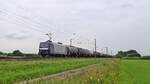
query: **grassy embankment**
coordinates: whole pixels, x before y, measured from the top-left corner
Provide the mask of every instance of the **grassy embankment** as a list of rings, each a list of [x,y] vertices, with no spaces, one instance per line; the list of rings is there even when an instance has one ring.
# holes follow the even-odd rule
[[[38,60],[22,61],[8,61],[4,60],[0,61],[0,84],[8,83],[12,84],[12,83],[21,81],[25,80],[29,80],[34,78],[43,76],[52,74],[57,73],[68,70],[81,67],[92,64],[101,63],[103,63],[107,61],[106,59],[95,59],[97,60],[93,59],[59,59],[51,60],[47,59],[49,60]]]

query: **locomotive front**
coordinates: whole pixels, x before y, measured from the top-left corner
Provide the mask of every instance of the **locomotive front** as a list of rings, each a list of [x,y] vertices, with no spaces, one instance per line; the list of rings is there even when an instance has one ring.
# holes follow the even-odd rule
[[[39,48],[39,55],[40,55],[44,57],[48,55],[49,55],[49,43],[47,42],[41,42]]]

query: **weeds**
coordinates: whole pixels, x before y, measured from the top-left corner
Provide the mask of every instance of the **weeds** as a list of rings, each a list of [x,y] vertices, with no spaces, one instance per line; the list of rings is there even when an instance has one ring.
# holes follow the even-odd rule
[[[39,60],[23,61],[1,61],[0,64],[0,82],[1,84],[5,83],[9,84],[8,83],[12,84],[12,83],[21,81],[25,80],[29,80],[35,78],[44,76],[52,74],[61,72],[72,69],[81,67],[92,64],[100,63],[106,61],[105,59],[96,59],[98,60],[92,59],[63,59],[59,60]]]
[[[116,64],[118,64],[118,60],[114,60],[112,61],[103,63],[99,64],[98,64],[95,66],[91,68],[89,68],[86,70],[81,71],[79,74],[71,76],[72,77],[68,77],[62,80],[61,79],[59,80],[60,79],[54,80],[47,80],[39,81],[39,84],[43,83],[44,84],[118,84],[117,80],[118,81],[117,77],[118,75],[117,71],[118,69],[117,70],[118,65]]]

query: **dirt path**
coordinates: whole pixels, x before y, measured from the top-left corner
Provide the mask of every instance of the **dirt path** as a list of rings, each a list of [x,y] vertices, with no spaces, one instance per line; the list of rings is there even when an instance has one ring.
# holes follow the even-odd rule
[[[92,65],[91,65],[84,67],[76,69],[63,72],[51,75],[50,75],[43,77],[38,78],[26,81],[25,81],[18,83],[15,84],[30,84],[35,83],[41,80],[48,80],[59,79],[61,79],[59,80],[64,79],[73,75],[75,75],[79,73],[81,73],[89,68],[91,68],[99,64],[94,64]]]

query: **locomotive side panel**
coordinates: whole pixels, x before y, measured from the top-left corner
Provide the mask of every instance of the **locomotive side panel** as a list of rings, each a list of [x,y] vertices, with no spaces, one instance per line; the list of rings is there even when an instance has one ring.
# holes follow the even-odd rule
[[[59,55],[67,55],[67,47],[63,45],[59,44],[57,44],[53,43],[54,47],[54,54]]]

